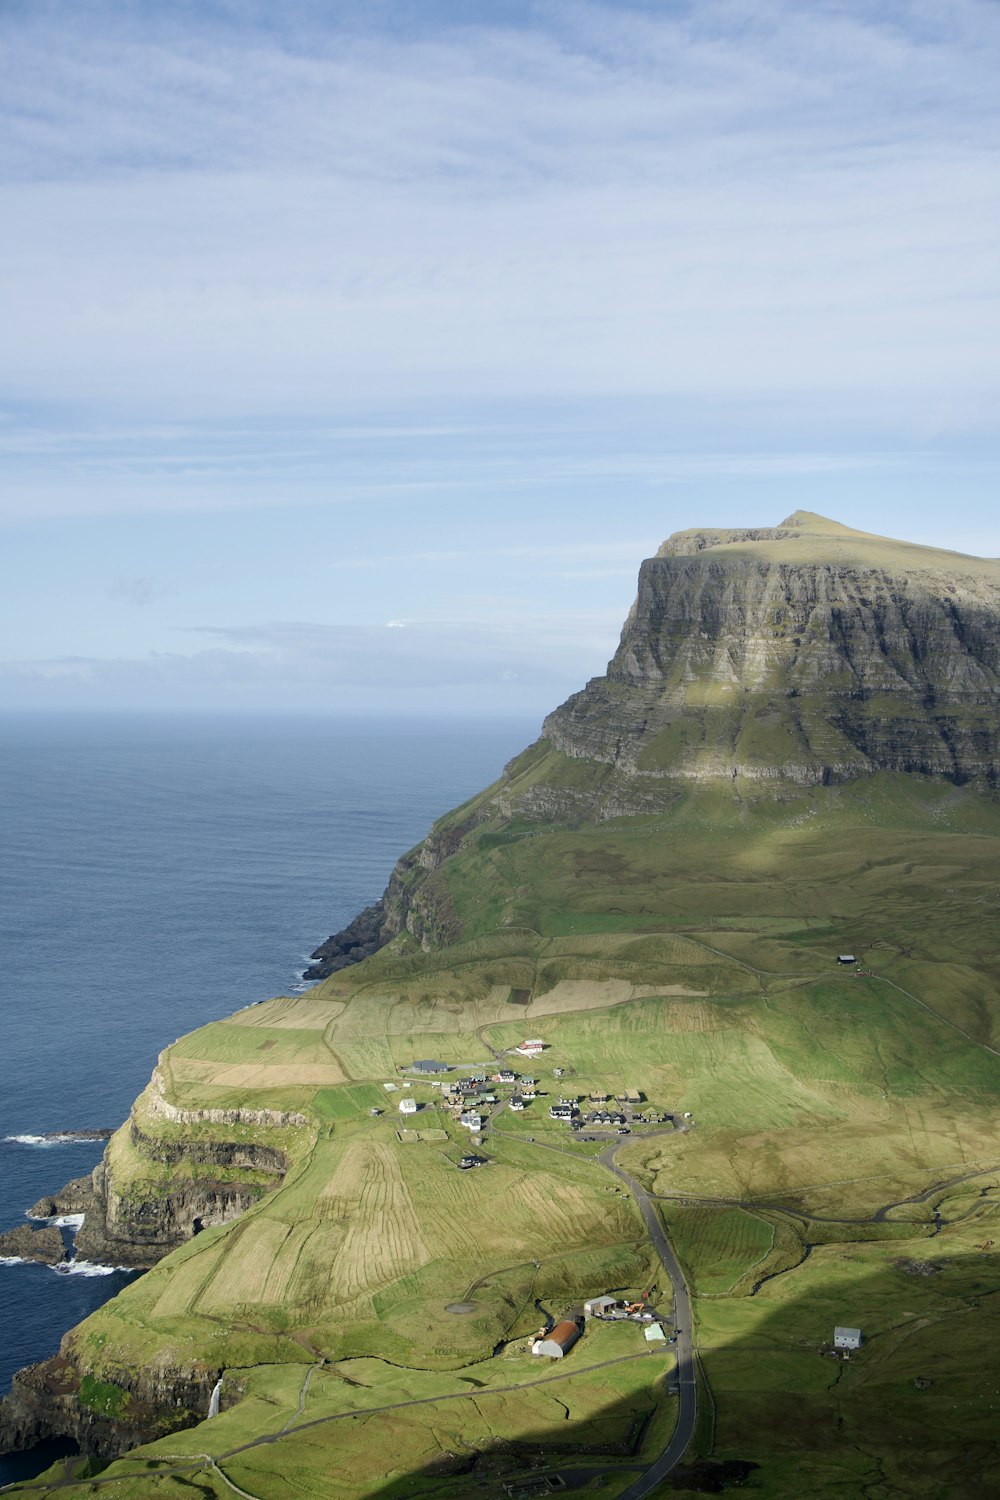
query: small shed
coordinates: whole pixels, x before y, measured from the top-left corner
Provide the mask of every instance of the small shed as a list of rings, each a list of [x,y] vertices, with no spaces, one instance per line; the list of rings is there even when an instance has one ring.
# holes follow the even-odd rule
[[[536,1340],[531,1349],[534,1355],[552,1358],[562,1358],[573,1346],[580,1337],[580,1329],[576,1321],[564,1320],[552,1328],[543,1338]]]
[[[606,1294],[592,1299],[584,1303],[584,1311],[587,1316],[603,1316],[609,1309],[618,1306],[618,1299]]]
[[[644,1327],[643,1331],[645,1340],[650,1343],[663,1341],[666,1342],[666,1336],[661,1324],[653,1322]]]
[[[842,954],[837,956],[837,963],[841,965],[853,965],[856,961],[855,955],[851,954]]]
[[[838,1349],[857,1349],[861,1347],[862,1339],[861,1329],[856,1328],[836,1326],[834,1332],[834,1347]]]

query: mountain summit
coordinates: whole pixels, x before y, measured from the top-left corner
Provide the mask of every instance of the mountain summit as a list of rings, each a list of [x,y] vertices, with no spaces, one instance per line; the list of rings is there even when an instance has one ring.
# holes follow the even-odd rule
[[[995,785],[1000,771],[1000,563],[858,532],[813,513],[798,511],[776,527],[727,530],[694,529],[674,534],[640,569],[638,594],[606,676],[594,680],[546,719],[542,735],[562,754],[609,765],[636,793],[657,778],[787,781],[808,784],[842,781],[879,770],[912,772]]]

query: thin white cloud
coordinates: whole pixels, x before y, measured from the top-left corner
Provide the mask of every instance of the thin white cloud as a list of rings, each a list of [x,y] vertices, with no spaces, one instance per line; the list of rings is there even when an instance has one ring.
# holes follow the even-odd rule
[[[545,710],[603,668],[618,635],[606,613],[523,616],[503,622],[407,621],[403,630],[374,626],[326,626],[306,621],[189,627],[188,633],[209,638],[214,644],[192,650],[106,658],[76,656],[34,661],[0,661],[0,679],[7,701],[15,706],[39,706],[51,702],[76,705],[149,707],[166,701],[176,707],[223,707],[263,701],[291,709],[349,709],[353,702],[378,702],[412,710],[425,710],[430,695],[463,694],[465,706],[474,711],[497,711],[492,695],[500,684],[513,695],[504,700],[512,709]]]
[[[289,411],[357,398],[521,394],[681,393],[720,396],[802,391],[857,413],[892,392],[923,408],[947,392],[996,399],[998,379],[997,183],[993,150],[999,108],[991,57],[1000,33],[995,6],[973,0],[933,9],[738,4],[709,0],[696,8],[637,11],[615,6],[541,7],[527,29],[484,23],[414,36],[335,28],[312,10],[292,29],[163,15],[155,28],[138,28],[113,7],[77,13],[67,5],[6,19],[5,127],[6,219],[18,227],[0,246],[5,337],[18,352],[18,383],[29,395],[77,399],[84,390],[129,409]]]

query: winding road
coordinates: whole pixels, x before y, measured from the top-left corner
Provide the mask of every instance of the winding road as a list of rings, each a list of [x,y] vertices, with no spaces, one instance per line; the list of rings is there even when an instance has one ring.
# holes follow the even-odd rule
[[[692,1440],[696,1426],[698,1385],[693,1330],[693,1312],[690,1290],[651,1196],[631,1174],[616,1164],[615,1155],[628,1141],[615,1140],[593,1159],[619,1179],[634,1197],[647,1231],[672,1287],[675,1313],[675,1352],[677,1364],[676,1382],[679,1400],[677,1421],[670,1441],[658,1457],[620,1496],[618,1500],[639,1500],[651,1494],[671,1470],[677,1466]],[[562,1147],[518,1137],[519,1142],[579,1158],[578,1154]],[[665,1130],[649,1130],[641,1133],[642,1137],[675,1134],[675,1127]]]
[[[599,1155],[598,1161],[625,1184],[635,1199],[649,1235],[671,1284],[674,1297],[677,1371],[676,1378],[679,1400],[677,1423],[671,1439],[660,1455],[640,1477],[621,1493],[619,1500],[640,1500],[651,1493],[679,1462],[693,1438],[697,1416],[697,1380],[693,1334],[693,1312],[689,1288],[679,1263],[670,1245],[658,1213],[649,1195],[627,1171],[615,1163],[615,1155],[621,1144],[616,1142]]]

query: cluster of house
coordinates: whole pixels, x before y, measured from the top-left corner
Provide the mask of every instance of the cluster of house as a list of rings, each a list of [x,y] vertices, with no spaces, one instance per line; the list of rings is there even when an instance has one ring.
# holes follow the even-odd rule
[[[527,1103],[537,1097],[537,1080],[532,1077],[521,1077],[510,1068],[500,1068],[487,1078],[485,1074],[470,1075],[455,1083],[441,1082],[443,1104],[453,1111],[460,1124],[474,1133],[481,1131],[486,1117],[484,1110],[500,1101],[492,1086],[513,1087],[515,1091],[509,1100],[509,1107],[515,1111],[523,1111]]]
[[[628,1131],[630,1122],[635,1116],[635,1107],[642,1102],[643,1096],[640,1091],[630,1089],[615,1097],[614,1104],[623,1108],[612,1107],[611,1096],[605,1093],[592,1093],[589,1097],[590,1108],[584,1115],[576,1098],[560,1098],[558,1102],[550,1106],[549,1114],[552,1119],[570,1123],[573,1128],[580,1128],[584,1125]],[[648,1110],[647,1114],[656,1119],[662,1118],[654,1112]]]

